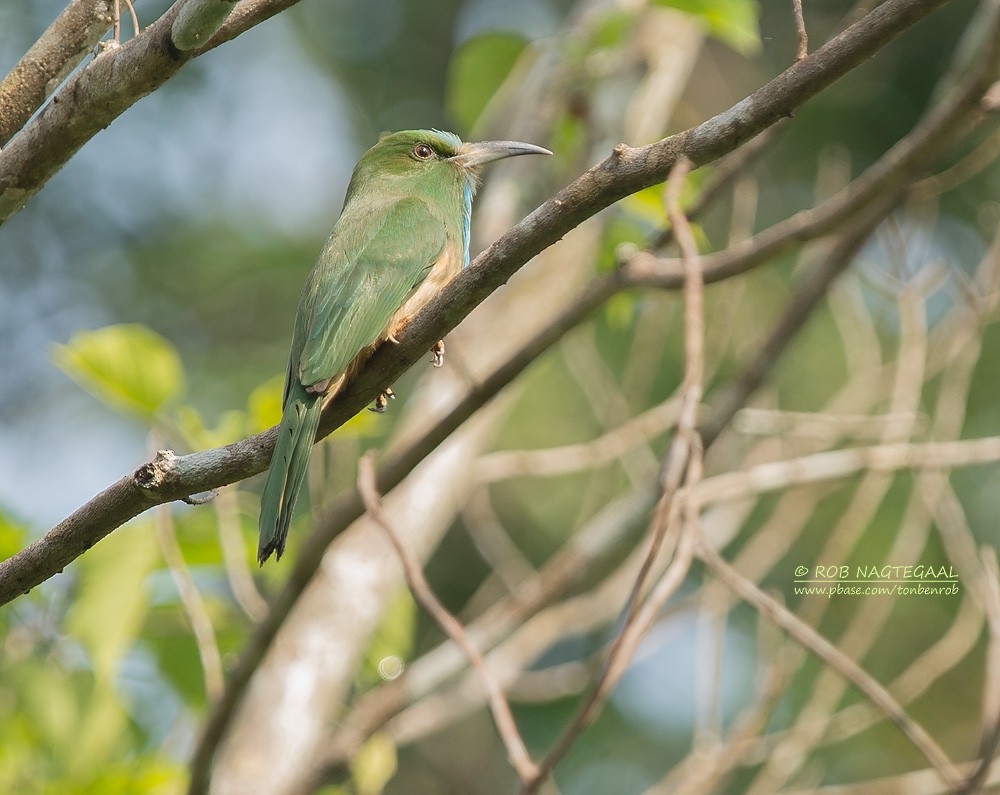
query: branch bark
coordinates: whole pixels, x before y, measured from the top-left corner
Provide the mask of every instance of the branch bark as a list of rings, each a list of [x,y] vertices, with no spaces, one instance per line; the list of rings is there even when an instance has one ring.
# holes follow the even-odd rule
[[[293,4],[297,0],[245,0],[233,9],[232,4],[223,0],[179,0],[158,20],[122,46],[108,48],[66,82],[45,108],[0,153],[0,224],[24,206],[83,145],[141,98],[161,86],[191,59],[238,35]],[[12,129],[29,107],[29,117],[45,98],[36,95],[8,122]],[[199,47],[196,43],[211,35],[211,40]],[[85,37],[78,37],[80,41],[93,39],[93,31]],[[70,68],[55,71],[65,77]],[[13,136],[19,127],[10,131]]]
[[[113,0],[73,0],[0,83],[0,146],[4,146],[28,121],[32,115],[94,48],[111,27],[113,20]]]

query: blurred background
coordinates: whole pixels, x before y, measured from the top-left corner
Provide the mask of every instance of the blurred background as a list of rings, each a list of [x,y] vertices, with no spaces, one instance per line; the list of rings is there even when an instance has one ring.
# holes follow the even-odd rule
[[[182,453],[227,443],[275,424],[294,310],[301,286],[339,212],[353,164],[382,131],[425,126],[453,130],[466,139],[512,137],[548,146],[555,158],[491,171],[480,199],[473,254],[623,140],[639,145],[689,127],[730,106],[788,66],[797,50],[793,17],[786,0],[581,1],[561,0],[305,0],[196,60],[88,143],[0,234],[0,556],[8,557],[165,445]],[[224,492],[220,504],[142,517],[105,540],[58,577],[0,611],[0,787],[8,792],[179,793],[213,684],[179,581],[194,583],[222,665],[232,664],[287,568],[252,569],[259,477]],[[1000,221],[999,166],[985,162],[951,189],[902,209],[865,248],[852,271],[789,349],[754,405],[761,410],[871,416],[874,425],[831,432],[781,416],[746,413],[709,460],[709,473],[852,442],[989,436],[1000,429],[995,385],[1000,343],[987,290],[972,321],[967,304]],[[641,537],[649,515],[626,501],[651,481],[666,443],[669,413],[628,454],[594,467],[539,478],[503,452],[584,443],[667,401],[680,382],[683,337],[677,296],[653,292],[619,295],[532,366],[505,398],[477,455],[480,475],[432,544],[427,576],[448,607],[470,622],[609,511],[625,529],[566,597],[599,592]],[[856,692],[826,683],[823,666],[761,630],[754,612],[713,592],[697,568],[648,638],[596,724],[584,734],[556,773],[558,791],[576,794],[666,792],[664,776],[684,759],[695,737],[722,736],[755,700],[775,659],[783,659],[783,692],[767,704],[764,738],[714,792],[792,791],[901,773],[928,766],[894,727],[871,717]],[[868,476],[761,496],[718,517],[727,554],[765,562],[752,575],[858,657],[878,679],[904,689],[906,705],[956,760],[974,754],[986,647],[982,602],[963,573],[960,595],[876,601],[873,638],[849,645],[868,603],[860,598],[811,603],[791,590],[795,566],[829,562],[954,564],[957,549],[996,543],[997,465],[958,471],[940,493],[961,539],[918,496],[928,486],[912,474]],[[887,151],[935,100],[976,4],[954,0],[799,110],[695,228],[703,251],[719,249],[827,197]],[[392,793],[509,792],[515,781],[486,711],[479,705],[429,731],[403,728],[376,736],[350,766],[331,763],[326,792]],[[542,305],[610,267],[621,243],[641,244],[666,223],[660,190],[651,190],[609,209],[544,256],[549,276],[527,273],[490,298],[508,326],[473,325],[445,368],[476,373],[479,352],[537,304],[511,304],[533,290]],[[572,715],[595,657],[613,633],[618,602],[606,616],[543,645],[513,690],[515,713],[530,748],[541,755]],[[797,273],[817,256],[798,252],[708,292],[709,391],[738,373],[778,317]],[[313,502],[353,482],[357,455],[400,436],[437,376],[417,367],[394,388],[401,396],[384,416],[365,413],[335,435],[314,458]],[[409,662],[442,642],[440,631],[400,591],[389,603],[346,689],[352,703],[386,679],[385,659]],[[0,72],[6,73],[63,8],[59,0],[9,0],[0,7]],[[808,704],[830,717],[783,778],[766,762]],[[813,50],[858,14],[850,2],[824,0],[804,8]],[[936,164],[940,170],[997,139],[986,127]],[[142,0],[135,9],[145,26],[170,3]],[[919,362],[908,383],[898,378],[899,361]],[[884,415],[903,417],[903,431],[878,424]],[[705,168],[691,177],[692,193],[711,176]]]

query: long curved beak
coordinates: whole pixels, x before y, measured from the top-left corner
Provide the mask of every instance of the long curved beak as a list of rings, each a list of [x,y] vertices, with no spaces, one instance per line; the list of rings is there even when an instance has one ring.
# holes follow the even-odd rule
[[[488,141],[484,142],[471,142],[463,143],[456,154],[449,159],[466,169],[476,169],[492,161],[514,156],[531,154],[552,155],[551,151],[539,146],[527,143],[512,141]]]

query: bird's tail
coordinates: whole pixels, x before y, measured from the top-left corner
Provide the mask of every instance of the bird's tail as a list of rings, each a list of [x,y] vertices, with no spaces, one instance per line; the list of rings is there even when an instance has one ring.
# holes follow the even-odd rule
[[[259,521],[258,561],[262,565],[273,552],[280,558],[284,551],[286,539],[295,504],[304,482],[321,414],[323,401],[321,395],[307,392],[297,383],[293,381],[285,406],[270,467],[262,493]]]

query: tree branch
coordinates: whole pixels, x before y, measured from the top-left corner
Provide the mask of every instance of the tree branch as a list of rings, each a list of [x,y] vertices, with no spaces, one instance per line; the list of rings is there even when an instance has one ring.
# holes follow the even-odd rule
[[[477,673],[487,696],[497,729],[507,750],[509,760],[523,782],[529,781],[538,775],[538,768],[528,752],[500,683],[458,619],[445,607],[434,593],[426,578],[420,561],[407,548],[382,509],[380,497],[375,486],[374,452],[369,452],[359,462],[357,485],[367,512],[388,536],[400,559],[409,588],[415,599],[454,643],[460,647]]]
[[[194,45],[219,28],[233,4],[222,0],[179,0],[158,20],[122,46],[107,49],[74,75],[44,108],[0,154],[0,224],[18,211],[83,145],[141,98],[161,86],[192,58],[236,36],[293,3],[297,0],[244,0],[227,16],[235,18],[199,49]],[[23,108],[9,123],[12,128],[30,105],[29,117],[45,97],[22,102]],[[69,70],[56,72],[64,77]]]
[[[73,0],[0,83],[0,147],[4,146],[28,121],[32,115],[94,48],[111,27],[113,19],[113,0]]]

